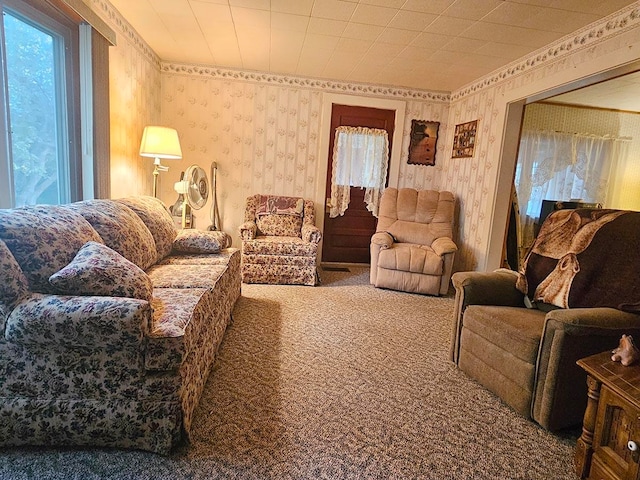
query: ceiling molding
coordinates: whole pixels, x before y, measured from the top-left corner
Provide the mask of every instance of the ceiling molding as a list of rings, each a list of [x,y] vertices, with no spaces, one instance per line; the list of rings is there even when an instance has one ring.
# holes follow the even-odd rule
[[[407,100],[414,100],[449,103],[451,99],[450,92],[416,90],[398,87],[370,84],[343,82],[302,77],[222,68],[205,66],[162,62],[161,69],[163,73],[194,76],[200,76],[228,80],[233,80],[310,89],[334,93],[351,94],[366,96],[401,98]]]
[[[160,69],[160,58],[131,25],[113,6],[108,0],[82,0],[87,4],[109,25],[118,33],[122,35],[157,68]]]
[[[601,42],[605,39],[613,37],[640,25],[640,8],[630,6],[617,13],[606,17],[597,24],[580,30],[564,37],[551,45],[538,50],[527,56],[504,67],[453,93],[450,99],[455,100],[483,89],[505,81],[531,70],[535,69],[592,46],[596,43]]]

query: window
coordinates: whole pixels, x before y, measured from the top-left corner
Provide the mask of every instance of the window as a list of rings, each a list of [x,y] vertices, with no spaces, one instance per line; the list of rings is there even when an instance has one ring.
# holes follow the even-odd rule
[[[3,134],[0,140],[0,209],[37,203],[58,204],[94,196],[93,155],[81,157],[81,151],[93,153],[97,144],[101,158],[108,158],[108,149],[103,148],[108,141],[108,129],[102,129],[98,139],[92,128],[95,123],[93,106],[97,101],[101,107],[108,102],[108,90],[104,87],[108,80],[108,55],[97,55],[103,63],[93,66],[91,57],[94,50],[104,53],[101,41],[113,43],[96,34],[77,11],[63,0],[0,0],[2,15],[0,26],[0,125]],[[104,177],[108,179],[108,162],[101,165]],[[101,98],[95,98],[91,95],[96,86]],[[83,175],[83,163],[89,177]],[[103,187],[102,196],[108,196]],[[81,120],[81,100],[83,116]]]
[[[386,182],[389,156],[389,148],[388,135],[385,130],[360,127],[337,126],[333,153],[330,218],[334,218],[345,213],[350,200],[350,190],[351,186],[365,188],[365,201],[368,210],[372,212],[374,216],[378,217],[378,209],[379,199]]]

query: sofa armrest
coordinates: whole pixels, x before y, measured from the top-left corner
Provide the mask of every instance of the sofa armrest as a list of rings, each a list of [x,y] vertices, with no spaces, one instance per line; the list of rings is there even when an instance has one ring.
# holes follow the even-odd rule
[[[144,337],[148,332],[151,319],[151,307],[148,301],[130,298],[97,296],[71,296],[32,294],[21,301],[13,310],[6,321],[5,336],[7,341],[26,346],[33,346],[52,349],[74,347],[82,347],[106,349],[140,348]]]
[[[239,231],[241,240],[251,240],[255,239],[257,232],[257,226],[255,221],[246,221],[239,227]]]
[[[322,234],[319,228],[313,224],[307,223],[302,226],[301,232],[301,236],[304,241],[317,244],[319,243],[322,237]]]
[[[453,240],[447,237],[442,237],[435,239],[431,246],[435,253],[441,256],[448,253],[455,253],[458,249],[456,245]]]
[[[389,233],[385,232],[375,232],[371,239],[371,243],[378,246],[382,249],[387,249],[392,246],[394,242],[394,238]]]
[[[549,430],[557,430],[574,425],[579,425],[582,421],[587,398],[586,373],[575,364],[578,359],[615,348],[618,344],[622,334],[629,334],[640,339],[640,316],[610,308],[576,308],[553,310],[547,313],[538,355],[531,414],[534,420]]]
[[[457,364],[459,355],[460,338],[462,327],[462,317],[467,306],[472,305],[487,305],[525,307],[524,300],[524,294],[516,289],[517,272],[504,269],[500,269],[493,272],[457,272],[453,274],[451,279],[456,292],[455,296],[454,313],[449,354],[450,360]]]

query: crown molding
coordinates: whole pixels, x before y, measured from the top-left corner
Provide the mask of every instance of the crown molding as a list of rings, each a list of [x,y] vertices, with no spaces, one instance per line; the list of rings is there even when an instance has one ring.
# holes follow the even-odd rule
[[[160,58],[131,25],[115,8],[108,0],[82,0],[86,3],[106,22],[118,33],[122,35],[157,68],[160,69]]]
[[[596,23],[578,30],[551,44],[535,51],[531,54],[513,62],[502,68],[452,93],[451,100],[455,100],[510,79],[531,70],[544,66],[601,42],[606,39],[612,38],[640,25],[640,8],[631,6],[612,14]]]
[[[305,77],[229,69],[209,66],[161,62],[161,69],[163,73],[193,76],[200,76],[218,79],[243,81],[289,87],[310,89],[333,93],[352,94],[366,96],[401,98],[407,100],[415,100],[447,103],[451,101],[449,92],[418,90],[381,85],[343,82],[309,78]]]

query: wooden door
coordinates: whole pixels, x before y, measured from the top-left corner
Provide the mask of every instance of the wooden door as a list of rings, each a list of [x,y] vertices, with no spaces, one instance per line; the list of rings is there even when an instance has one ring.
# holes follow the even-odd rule
[[[369,248],[371,236],[375,233],[376,219],[366,208],[364,201],[364,189],[357,187],[350,187],[350,205],[342,217],[330,218],[328,208],[325,208],[322,256],[322,262],[359,263],[369,264],[370,260]],[[364,107],[341,105],[333,105],[332,110],[329,154],[326,184],[326,200],[330,199],[331,193],[331,184],[333,149],[336,128],[340,126],[365,127],[387,130],[389,141],[389,152],[391,152],[395,117],[395,111]]]

